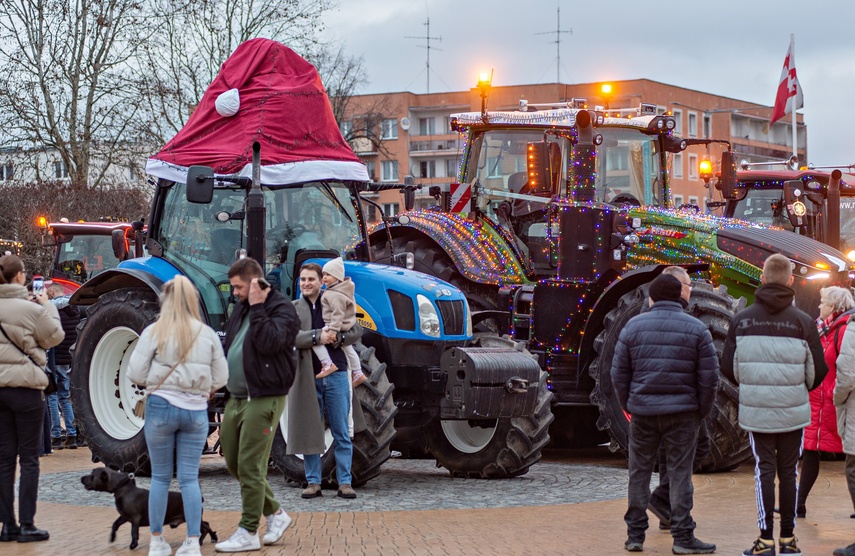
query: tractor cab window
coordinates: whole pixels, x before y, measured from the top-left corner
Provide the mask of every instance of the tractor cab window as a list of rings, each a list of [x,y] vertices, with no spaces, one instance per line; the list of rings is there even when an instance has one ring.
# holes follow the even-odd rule
[[[733,216],[735,218],[751,222],[781,227],[794,232],[793,227],[788,219],[784,205],[783,192],[780,187],[767,188],[751,187],[746,189],[746,194],[741,200],[737,201]]]
[[[840,250],[848,255],[851,251],[855,250],[855,197],[845,197],[841,196],[840,203]]]
[[[58,247],[54,267],[58,277],[65,278],[80,284],[96,276],[106,270],[116,268],[120,262],[113,253],[111,236],[107,235],[70,236],[68,241],[60,243]]]
[[[664,185],[661,181],[660,151],[656,138],[631,129],[622,129],[602,127],[595,131],[603,136],[603,142],[597,149],[596,182],[596,197],[598,201],[619,205],[662,205],[664,198],[663,193]]]

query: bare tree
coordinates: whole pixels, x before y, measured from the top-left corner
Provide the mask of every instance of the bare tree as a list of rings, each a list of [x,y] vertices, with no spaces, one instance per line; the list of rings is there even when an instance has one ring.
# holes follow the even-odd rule
[[[45,178],[38,156],[47,151],[57,154],[72,183],[82,186],[102,186],[106,173],[122,154],[132,159],[137,138],[130,134],[130,124],[137,116],[135,93],[129,85],[129,64],[139,44],[146,40],[145,21],[142,4],[136,0],[3,0],[0,4],[0,65],[5,69],[0,76],[0,123],[6,133],[6,144],[24,147],[32,156],[30,161],[39,180]]]
[[[333,6],[331,0],[169,0],[149,0],[157,28],[158,41],[147,41],[140,50],[137,82],[145,117],[141,121],[140,133],[145,135],[149,144],[162,145],[183,127],[208,86],[217,74],[221,65],[242,42],[255,37],[264,36],[281,42],[298,52],[306,52],[317,44],[317,36],[322,27],[322,15]]]
[[[359,91],[369,83],[362,56],[348,56],[343,45],[322,45],[306,57],[319,71],[331,103],[334,115],[342,130],[344,137],[355,151],[360,152],[368,150],[389,154],[381,134],[381,122],[391,117],[396,113],[397,107],[388,96],[358,96]]]

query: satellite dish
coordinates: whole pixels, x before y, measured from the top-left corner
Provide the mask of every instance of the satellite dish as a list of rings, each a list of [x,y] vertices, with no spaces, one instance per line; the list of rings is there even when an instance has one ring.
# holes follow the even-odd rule
[[[405,117],[401,119],[400,123],[400,127],[404,130],[409,130],[409,129],[411,125],[410,119],[406,117]]]
[[[420,166],[419,162],[416,162],[412,164],[410,168],[410,172],[413,177],[421,177],[420,174]]]

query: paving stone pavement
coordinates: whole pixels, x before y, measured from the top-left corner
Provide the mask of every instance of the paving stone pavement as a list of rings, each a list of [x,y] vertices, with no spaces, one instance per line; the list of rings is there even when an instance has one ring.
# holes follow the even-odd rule
[[[622,517],[626,509],[624,463],[621,457],[602,453],[551,453],[526,476],[506,481],[478,481],[454,479],[428,461],[390,461],[380,476],[360,490],[358,500],[346,501],[327,496],[319,500],[301,501],[298,488],[286,486],[280,474],[271,477],[276,494],[295,521],[279,542],[257,553],[282,555],[303,554],[360,556],[391,555],[559,555],[624,554],[625,527]],[[0,543],[0,556],[117,555],[142,555],[148,552],[149,530],[141,529],[139,549],[129,550],[130,526],[120,528],[116,543],[108,543],[110,525],[117,517],[110,495],[88,499],[78,479],[93,467],[86,450],[63,451],[42,459],[42,496],[39,501],[37,524],[51,531],[51,541],[31,544]],[[717,554],[739,555],[757,536],[752,464],[727,473],[694,476],[695,500],[693,515],[698,524],[697,537],[718,544]],[[822,462],[819,478],[808,499],[808,517],[797,521],[796,532],[804,556],[830,555],[833,549],[855,542],[855,519],[848,518],[853,509],[846,487],[842,462]],[[220,502],[237,506],[237,490],[222,483],[234,482],[217,469],[222,460],[205,456],[203,480]],[[233,532],[241,514],[237,511],[212,509],[209,504],[204,516],[223,540]],[[667,531],[659,531],[653,518],[643,554],[671,555],[671,537]],[[186,530],[182,526],[163,535],[173,548],[179,547]],[[429,499],[418,509],[382,510],[422,498]],[[206,542],[201,551],[206,556],[215,554],[213,544]],[[518,505],[528,496],[527,506]]]
[[[534,506],[607,500],[625,497],[627,480],[626,469],[586,464],[547,462],[533,466],[527,474],[509,480],[497,481],[451,478],[446,470],[436,467],[432,460],[413,460],[391,459],[383,466],[381,475],[359,488],[357,500],[346,500],[336,497],[336,490],[326,490],[321,498],[306,500],[299,499],[300,485],[286,483],[283,476],[274,470],[268,477],[279,501],[293,501],[289,506],[300,511],[381,511],[455,509]],[[221,458],[206,458],[200,472],[200,482],[206,509],[232,511],[240,511],[240,490],[238,482],[230,477]],[[88,473],[69,471],[42,475],[40,483],[40,501],[64,503],[72,490],[75,506],[113,506],[114,497],[107,493],[85,491],[79,477]],[[149,489],[150,479],[140,476],[136,481],[138,486]],[[173,481],[172,489],[178,491],[177,481]]]

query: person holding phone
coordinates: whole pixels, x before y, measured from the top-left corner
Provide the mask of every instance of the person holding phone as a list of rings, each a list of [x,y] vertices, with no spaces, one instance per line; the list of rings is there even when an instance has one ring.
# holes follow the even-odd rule
[[[48,300],[43,290],[34,292],[31,300],[26,288],[26,271],[22,260],[16,255],[0,256],[0,520],[3,524],[0,534],[0,542],[26,542],[45,541],[49,539],[48,531],[37,528],[34,523],[39,479],[39,455],[45,412],[45,399],[44,390],[49,383],[44,368],[47,362],[46,350],[60,343],[64,335],[57,309]],[[21,467],[18,501],[20,516],[20,527],[15,516],[14,499],[16,464]]]
[[[241,258],[230,266],[228,275],[237,303],[227,324],[225,348],[229,371],[227,386],[229,394],[220,430],[220,441],[228,470],[241,484],[242,514],[236,532],[228,539],[215,545],[216,552],[240,552],[260,549],[261,545],[277,543],[291,523],[291,519],[276,500],[267,478],[269,455],[288,393],[294,380],[295,372],[294,344],[299,325],[297,314],[291,302],[281,293],[269,287],[258,262],[250,258]],[[258,530],[262,514],[267,522],[263,539],[259,539]]]

